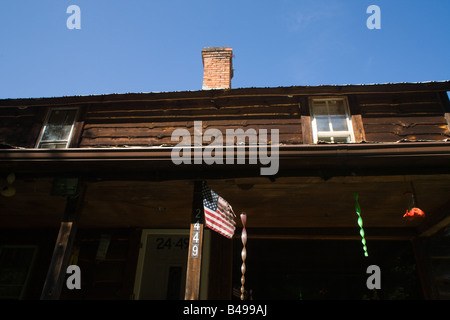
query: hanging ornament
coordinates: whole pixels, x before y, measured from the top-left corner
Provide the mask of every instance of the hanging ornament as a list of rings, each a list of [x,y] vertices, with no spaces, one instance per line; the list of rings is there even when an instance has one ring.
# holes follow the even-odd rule
[[[245,289],[244,285],[245,283],[245,277],[246,267],[245,262],[247,254],[246,247],[245,247],[247,240],[247,234],[245,226],[247,217],[245,213],[242,213],[240,216],[243,227],[241,236],[241,240],[243,245],[243,248],[241,254],[242,261],[241,270],[242,275],[241,278],[241,295],[239,299],[244,300],[245,296],[244,293],[245,293]]]
[[[361,215],[361,211],[360,206],[358,200],[359,196],[358,193],[354,193],[355,203],[355,209],[358,216],[358,220],[357,221],[360,228],[360,234],[362,238],[361,242],[363,243],[364,256],[368,257],[368,253],[366,243],[365,235],[363,227],[363,221]]]
[[[412,220],[418,217],[425,217],[425,213],[419,208],[416,205],[415,196],[413,191],[404,192],[406,196],[407,195],[409,199],[408,207],[407,208],[406,213],[402,216],[408,220]]]

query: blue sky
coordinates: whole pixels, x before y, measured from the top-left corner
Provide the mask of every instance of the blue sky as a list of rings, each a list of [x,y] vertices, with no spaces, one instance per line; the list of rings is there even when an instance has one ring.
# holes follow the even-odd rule
[[[232,81],[232,88],[251,87],[270,87],[304,85],[329,85],[440,81],[450,79],[450,0],[271,0],[242,0],[238,1],[194,0],[165,1],[139,0],[120,1],[106,0],[2,0],[0,14],[0,98],[28,98],[119,93],[201,90],[203,71],[200,49],[211,46],[233,47],[235,75]],[[69,30],[65,24],[70,15],[66,11],[71,4],[81,8],[81,30]],[[371,4],[381,8],[381,30],[369,30],[365,23],[370,16],[366,11]]]

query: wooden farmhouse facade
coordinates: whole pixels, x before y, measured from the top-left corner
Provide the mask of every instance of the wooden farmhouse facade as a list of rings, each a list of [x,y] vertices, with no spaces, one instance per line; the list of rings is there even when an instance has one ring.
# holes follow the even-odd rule
[[[197,270],[199,299],[239,299],[241,284],[241,212],[247,215],[246,298],[256,299],[450,299],[450,121],[449,82],[255,88],[231,88],[229,84],[232,76],[231,50],[227,48],[208,48],[203,51],[205,72],[203,89],[198,91],[117,94],[0,100],[0,299],[184,299],[186,290],[192,218],[195,205],[194,188],[201,180],[232,205],[237,217],[234,239],[228,239],[205,227],[203,231],[201,266]],[[210,142],[204,136],[209,128],[223,135],[224,154],[235,161],[207,163],[205,156]],[[173,154],[182,139],[173,137],[176,129],[187,130],[192,138],[184,150],[185,162],[175,163]],[[81,289],[69,288],[66,282],[68,265],[77,265],[81,271]],[[381,271],[381,288],[369,290],[367,267],[377,265]],[[261,168],[270,166],[260,155],[262,145],[277,162],[273,174],[261,174]],[[422,209],[424,216],[403,217],[413,207]],[[214,68],[220,69],[220,86],[215,87],[214,81]],[[363,254],[362,227],[368,255]],[[357,205],[364,225],[358,225]],[[255,150],[257,161],[250,161],[251,152]],[[213,67],[217,64],[227,63],[222,69]],[[246,161],[238,161],[240,153]],[[201,157],[195,161],[196,151]]]

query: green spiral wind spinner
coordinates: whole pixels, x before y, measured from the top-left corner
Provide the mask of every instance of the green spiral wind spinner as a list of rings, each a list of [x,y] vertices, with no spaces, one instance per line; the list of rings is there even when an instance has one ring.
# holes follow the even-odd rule
[[[358,193],[354,193],[355,203],[355,209],[358,216],[358,220],[357,221],[360,228],[360,234],[362,238],[361,242],[362,242],[365,256],[368,257],[367,247],[366,244],[365,235],[363,227],[363,221],[361,215],[361,209],[358,201],[358,197],[359,197]]]

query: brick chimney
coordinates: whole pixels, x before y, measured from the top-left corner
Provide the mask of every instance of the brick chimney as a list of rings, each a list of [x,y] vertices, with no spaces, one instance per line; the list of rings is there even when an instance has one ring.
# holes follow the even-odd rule
[[[231,89],[231,80],[233,76],[232,57],[232,48],[224,47],[207,47],[202,50],[202,57],[204,70],[203,79],[203,83],[202,90],[217,89]]]

